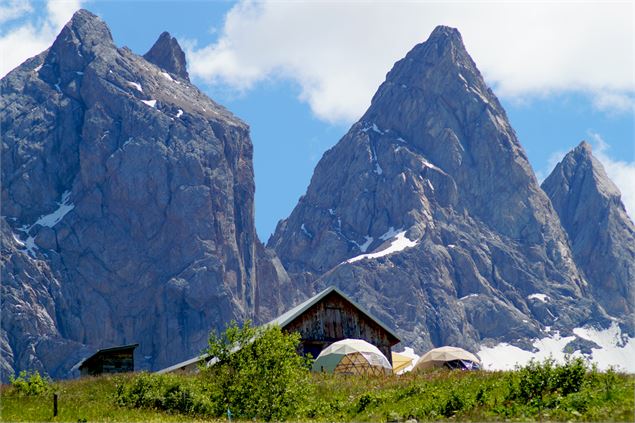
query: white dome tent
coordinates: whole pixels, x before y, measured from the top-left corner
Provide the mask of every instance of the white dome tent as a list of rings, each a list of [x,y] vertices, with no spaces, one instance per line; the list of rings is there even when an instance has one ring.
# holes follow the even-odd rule
[[[388,360],[377,347],[361,339],[346,339],[333,343],[322,351],[313,363],[313,371],[341,374],[372,375],[387,375],[392,373],[392,366]]]
[[[432,349],[418,359],[412,371],[418,371],[426,369],[442,367],[453,369],[476,370],[480,369],[481,362],[477,356],[461,348],[449,346],[443,346],[443,347]]]

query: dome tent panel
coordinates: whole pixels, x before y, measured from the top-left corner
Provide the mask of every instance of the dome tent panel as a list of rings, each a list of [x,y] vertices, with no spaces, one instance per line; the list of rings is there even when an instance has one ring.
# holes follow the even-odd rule
[[[346,339],[334,343],[322,351],[313,364],[313,371],[322,371],[332,373],[347,374],[382,375],[392,373],[392,367],[387,359],[378,348],[365,341],[357,339]]]
[[[429,351],[425,354],[421,356],[414,366],[413,371],[417,371],[427,369],[441,367],[446,367],[452,369],[464,369],[475,370],[480,368],[480,361],[477,356],[461,348],[448,346],[443,346],[445,347],[436,348]]]

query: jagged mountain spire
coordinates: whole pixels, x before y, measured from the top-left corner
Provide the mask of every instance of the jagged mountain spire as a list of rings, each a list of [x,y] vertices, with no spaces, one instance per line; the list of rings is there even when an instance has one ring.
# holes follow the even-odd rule
[[[569,330],[592,313],[590,300],[584,298],[585,283],[572,258],[567,239],[547,196],[539,187],[525,153],[509,123],[505,112],[465,49],[459,31],[448,27],[437,27],[426,42],[417,45],[393,67],[377,91],[367,112],[331,150],[327,151],[317,165],[309,187],[287,220],[280,222],[268,245],[274,248],[293,277],[309,289],[335,284],[364,303],[375,304],[374,312],[398,328],[405,339],[421,348],[445,344],[473,346],[482,339],[493,338],[509,341],[525,336],[539,336],[543,326],[557,325]],[[535,292],[554,299],[550,305],[535,299]],[[595,307],[597,320],[607,316]]]
[[[616,316],[632,315],[635,310],[635,227],[625,211],[619,190],[608,177],[600,161],[593,156],[591,145],[584,141],[565,156],[543,183],[542,187],[549,197],[570,240],[575,260],[586,275],[594,295],[609,313]]]
[[[186,60],[185,55],[178,42],[178,41],[167,32],[163,32],[155,43],[147,53],[143,57],[147,60],[164,69],[168,72],[178,76],[189,81],[189,75],[186,69]]]
[[[148,55],[157,65],[125,48],[115,47],[106,24],[88,11],[79,10],[47,50],[23,63],[0,80],[1,190],[2,299],[0,377],[4,382],[12,370],[37,369],[54,377],[70,376],[85,353],[106,346],[138,342],[142,359],[135,364],[141,369],[159,369],[199,354],[212,328],[222,329],[228,320],[276,316],[282,299],[293,291],[285,286],[285,271],[270,251],[265,250],[257,238],[254,219],[254,181],[251,143],[248,126],[182,78],[186,78],[184,56],[174,39],[165,32]]]

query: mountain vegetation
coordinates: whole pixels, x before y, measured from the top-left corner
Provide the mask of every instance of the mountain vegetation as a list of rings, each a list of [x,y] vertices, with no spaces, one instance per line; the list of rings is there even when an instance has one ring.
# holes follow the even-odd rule
[[[361,421],[376,422],[416,420],[421,421],[632,421],[635,407],[635,376],[608,371],[600,373],[579,360],[573,360],[561,366],[550,362],[536,363],[514,371],[489,372],[439,371],[401,376],[371,377],[311,374],[305,385],[308,395],[300,397],[292,413],[277,416],[279,421]],[[45,392],[26,394],[18,386],[3,385],[0,391],[2,396],[1,413],[3,421],[177,421],[228,420],[225,404],[212,396],[214,381],[204,374],[194,376],[143,374],[91,377],[77,380],[51,382]],[[59,416],[52,420],[52,392],[59,393]],[[233,420],[252,421],[246,415],[238,416],[230,409]],[[246,396],[245,402],[253,401],[252,409],[258,409],[259,402]],[[256,420],[267,420],[267,414],[258,415]]]

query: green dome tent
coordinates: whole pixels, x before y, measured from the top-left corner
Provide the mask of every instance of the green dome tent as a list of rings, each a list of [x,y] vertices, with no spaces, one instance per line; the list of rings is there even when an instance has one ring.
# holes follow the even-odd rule
[[[330,373],[345,374],[386,375],[392,373],[392,367],[387,359],[377,347],[363,340],[357,339],[345,339],[332,344],[321,352],[313,364],[313,371],[319,372],[322,371]]]

